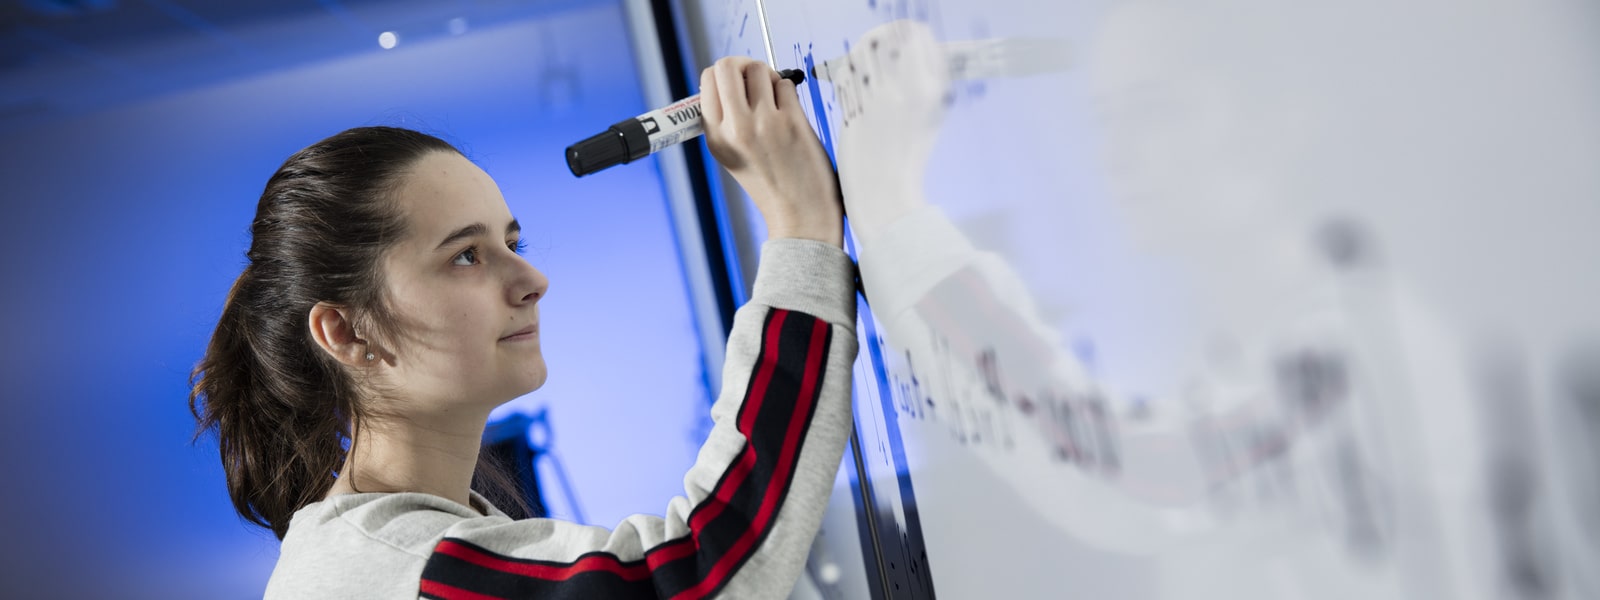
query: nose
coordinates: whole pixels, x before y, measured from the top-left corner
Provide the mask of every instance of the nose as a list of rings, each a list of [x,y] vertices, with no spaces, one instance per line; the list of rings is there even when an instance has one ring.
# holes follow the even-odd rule
[[[533,303],[541,299],[548,292],[549,280],[543,273],[519,256],[515,262],[517,266],[515,274],[508,286],[509,300],[514,305]]]

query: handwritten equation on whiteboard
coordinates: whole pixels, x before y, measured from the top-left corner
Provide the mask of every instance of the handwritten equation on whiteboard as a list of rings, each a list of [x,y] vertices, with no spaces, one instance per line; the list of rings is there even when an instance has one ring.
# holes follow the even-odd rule
[[[1081,343],[1077,355],[1053,346],[990,287],[984,276],[966,268],[943,280],[889,327],[898,343],[878,336],[895,419],[922,435],[934,435],[996,461],[1047,462],[1102,482],[1120,491],[1129,501],[1189,509],[1211,521],[1248,511],[1288,509],[1313,513],[1352,556],[1381,557],[1394,528],[1389,486],[1394,484],[1382,445],[1359,431],[1361,419],[1352,406],[1363,384],[1348,349],[1331,333],[1283,345],[1253,367],[1264,384],[1237,388],[1197,385],[1188,399],[1132,400],[1059,363],[1080,363],[1090,344]],[[1049,476],[1033,469],[1029,477]]]

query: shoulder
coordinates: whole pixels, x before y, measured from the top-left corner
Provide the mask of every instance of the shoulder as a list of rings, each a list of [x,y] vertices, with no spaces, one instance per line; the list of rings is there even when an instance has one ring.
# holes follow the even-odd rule
[[[451,527],[470,521],[511,522],[504,514],[489,506],[490,517],[438,496],[416,493],[369,493],[342,495],[309,505],[295,514],[280,548],[280,556],[267,587],[266,598],[368,598],[415,597],[421,572],[433,548]]]

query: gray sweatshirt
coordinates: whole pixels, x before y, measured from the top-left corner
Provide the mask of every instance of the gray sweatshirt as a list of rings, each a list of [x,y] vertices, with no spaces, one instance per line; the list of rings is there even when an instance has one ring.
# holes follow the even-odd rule
[[[264,597],[268,599],[436,598],[441,599],[524,598],[785,598],[796,581],[818,527],[851,427],[851,366],[856,355],[854,269],[849,257],[832,245],[804,240],[771,240],[764,245],[752,298],[738,311],[728,343],[721,395],[710,409],[714,426],[684,480],[686,495],[670,499],[663,517],[635,514],[611,529],[549,519],[513,520],[474,493],[474,508],[420,492],[342,494],[307,506],[294,515]],[[619,440],[618,451],[650,451]]]

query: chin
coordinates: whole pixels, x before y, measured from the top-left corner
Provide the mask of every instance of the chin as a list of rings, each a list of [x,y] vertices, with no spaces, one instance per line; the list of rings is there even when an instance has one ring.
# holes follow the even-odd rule
[[[548,373],[541,369],[534,378],[531,384],[525,393],[530,393],[538,389],[543,387],[547,379]]]
[[[537,362],[537,364],[532,366],[519,377],[518,386],[521,390],[520,395],[530,393],[542,387],[546,382],[548,375],[547,367],[541,357]]]

